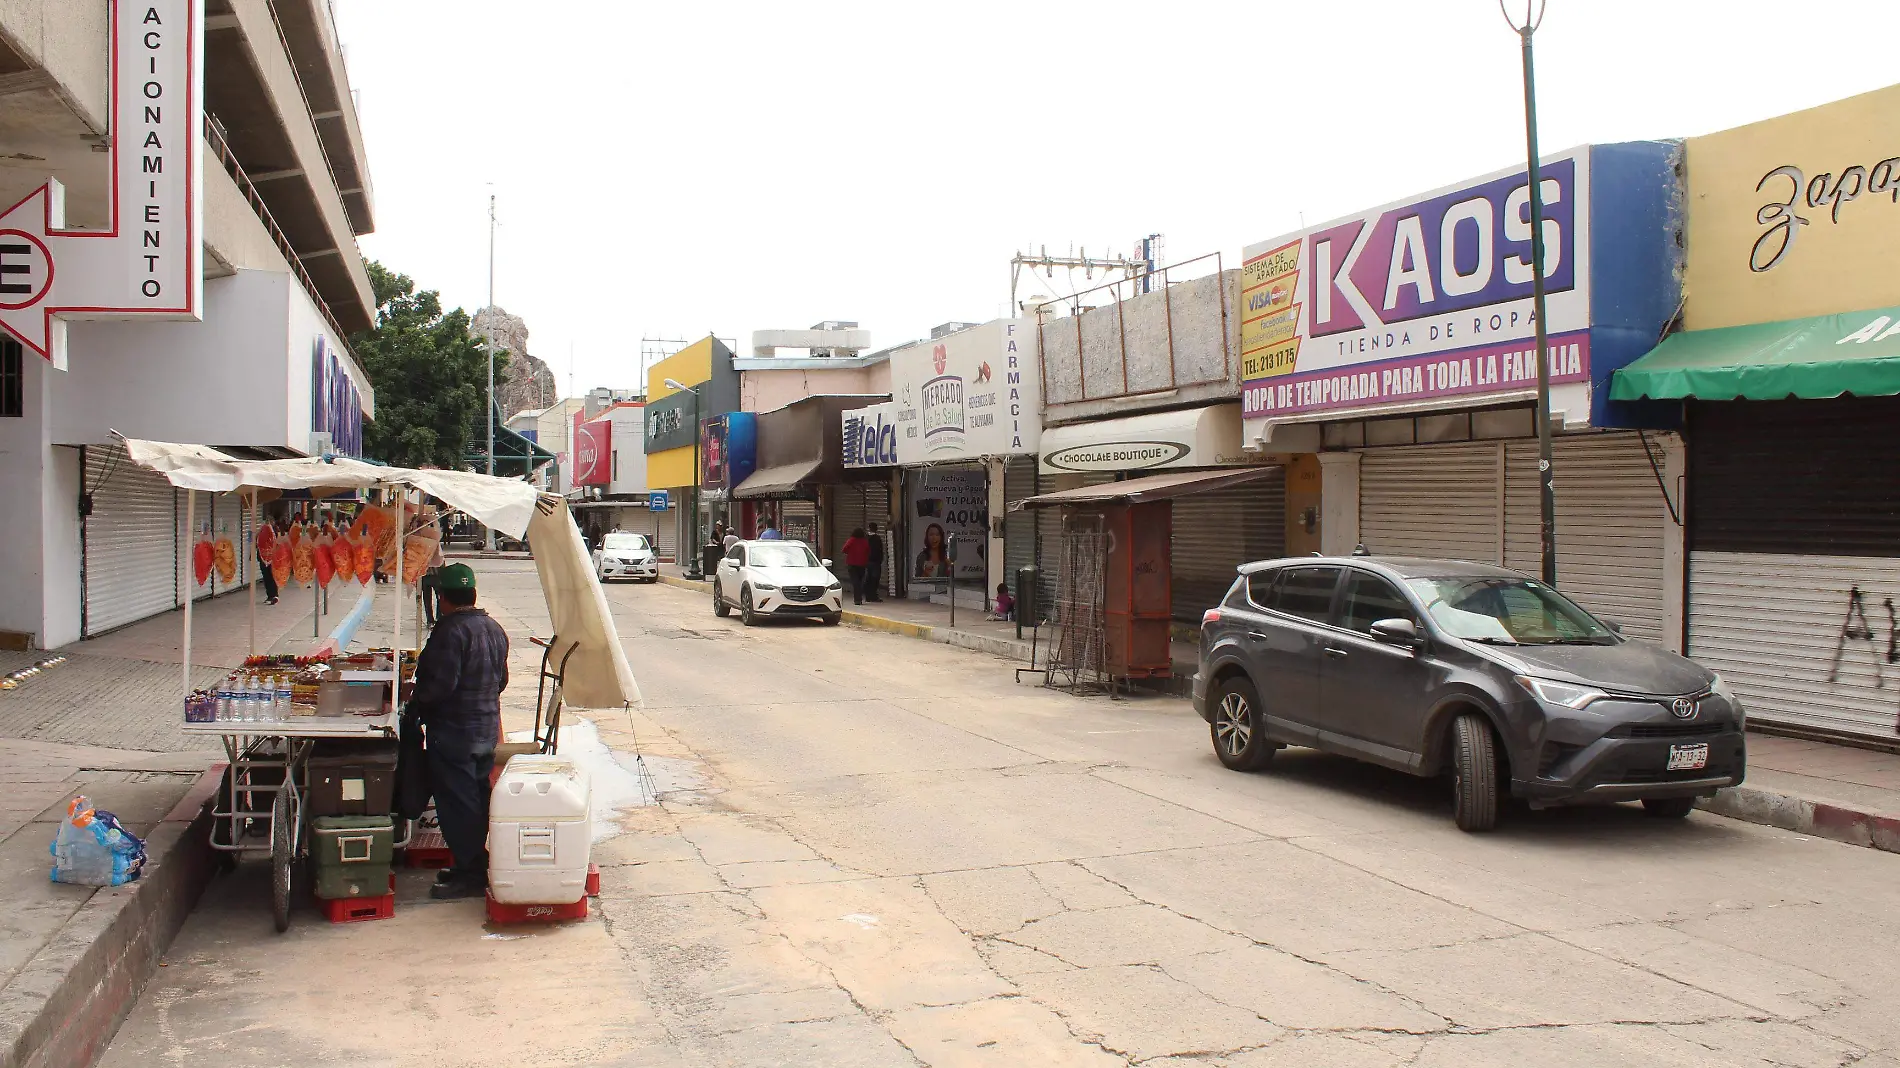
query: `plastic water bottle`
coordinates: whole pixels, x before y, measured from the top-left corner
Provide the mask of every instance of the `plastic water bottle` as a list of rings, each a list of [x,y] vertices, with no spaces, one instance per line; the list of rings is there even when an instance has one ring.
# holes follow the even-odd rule
[[[274,685],[274,703],[277,717],[280,721],[288,719],[291,715],[293,699],[293,690],[292,677],[288,674],[280,674],[276,679]]]
[[[244,708],[244,721],[254,723],[262,720],[261,711],[258,706],[258,683],[255,675],[245,676],[242,686],[242,696]]]
[[[215,700],[215,717],[218,722],[234,722],[235,712],[233,705],[233,684],[228,676],[218,684]]]

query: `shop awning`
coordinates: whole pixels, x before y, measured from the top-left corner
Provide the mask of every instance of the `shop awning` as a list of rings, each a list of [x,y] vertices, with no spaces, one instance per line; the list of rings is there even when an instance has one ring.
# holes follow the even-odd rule
[[[507,427],[497,407],[491,408],[490,416],[494,431],[496,470],[497,476],[524,476],[557,459],[554,454],[518,432]],[[465,453],[465,462],[479,470],[486,471],[487,455],[486,430],[477,427],[477,438],[469,443]]]
[[[1040,467],[1046,473],[1137,470],[1170,467],[1203,467],[1235,462],[1241,455],[1241,407],[1237,402],[1072,423],[1045,429],[1040,442]]]
[[[1671,399],[1736,400],[1822,399],[1843,396],[1900,396],[1900,307],[1785,321],[1684,332],[1668,337],[1652,351],[1614,373],[1610,395],[1613,400]]]
[[[1099,485],[1079,487],[1025,498],[1012,505],[1011,509],[1100,504],[1138,504],[1215,491],[1267,478],[1280,470],[1278,465],[1246,469],[1218,471],[1192,471],[1161,474]]]
[[[809,480],[822,463],[822,458],[760,469],[751,475],[732,492],[733,499],[755,499],[788,496],[798,492],[802,484]]]

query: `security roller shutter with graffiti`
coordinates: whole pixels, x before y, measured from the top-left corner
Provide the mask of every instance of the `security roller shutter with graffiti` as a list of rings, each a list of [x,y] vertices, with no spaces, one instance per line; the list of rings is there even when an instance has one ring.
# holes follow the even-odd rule
[[[1036,460],[1032,457],[1014,457],[1006,462],[1004,474],[1004,501],[1005,574],[998,580],[1007,582],[1013,594],[1018,595],[1016,576],[1019,569],[1035,565],[1035,512],[1028,509],[1009,511],[1009,506],[1036,493]]]
[[[1375,555],[1449,558],[1499,563],[1499,506],[1502,453],[1498,443],[1464,443],[1366,450],[1360,464],[1360,541]]]
[[[1692,404],[1689,428],[1689,656],[1721,674],[1739,694],[1752,720],[1802,732],[1894,741],[1900,733],[1900,655],[1895,616],[1900,615],[1900,442],[1891,431],[1900,421],[1900,400],[1842,398],[1831,400]]]
[[[86,449],[85,490],[93,494],[93,510],[84,521],[84,636],[92,636],[169,610],[180,604],[178,523],[182,506],[175,507],[175,490],[164,478],[131,462],[121,447],[91,446]]]
[[[1214,492],[1177,497],[1173,502],[1171,556],[1173,617],[1178,620],[1198,622],[1203,612],[1218,603],[1235,578],[1238,565],[1253,560],[1275,559],[1285,555],[1285,501],[1283,472],[1275,476]]]
[[[1664,640],[1664,538],[1670,519],[1655,473],[1636,433],[1610,433],[1554,439],[1551,453],[1556,476],[1556,531],[1559,589],[1592,612],[1619,625],[1628,636],[1658,641]],[[1541,501],[1537,476],[1538,444],[1530,439],[1507,444],[1506,566],[1535,577],[1541,571]],[[1656,463],[1660,468],[1663,453],[1656,447]]]

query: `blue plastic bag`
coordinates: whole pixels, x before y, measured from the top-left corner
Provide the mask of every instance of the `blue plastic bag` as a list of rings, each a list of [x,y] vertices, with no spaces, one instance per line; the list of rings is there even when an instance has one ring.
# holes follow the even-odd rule
[[[49,849],[54,858],[50,879],[55,882],[96,886],[116,886],[138,879],[146,858],[144,842],[124,828],[113,814],[93,809],[88,799],[82,795],[69,802],[67,819],[63,820]]]

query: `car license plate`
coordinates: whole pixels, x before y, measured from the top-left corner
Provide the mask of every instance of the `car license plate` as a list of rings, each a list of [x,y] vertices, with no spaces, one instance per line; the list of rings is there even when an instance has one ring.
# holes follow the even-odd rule
[[[1710,746],[1706,743],[1698,744],[1671,745],[1666,771],[1704,769],[1707,765]]]

